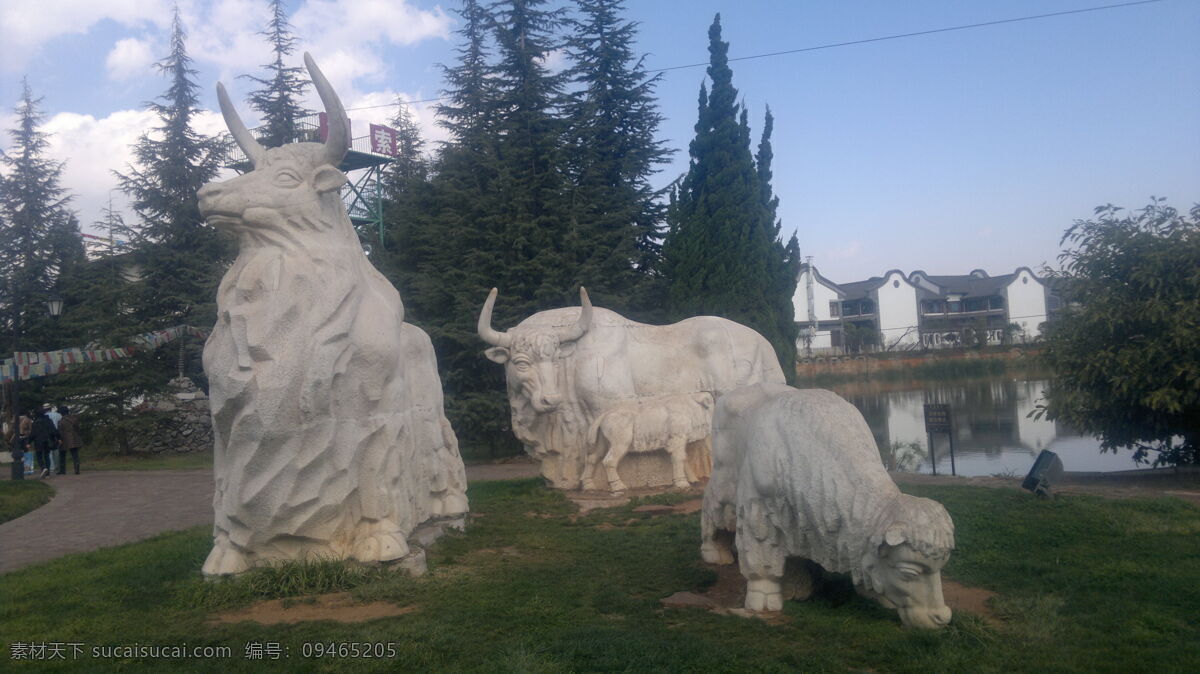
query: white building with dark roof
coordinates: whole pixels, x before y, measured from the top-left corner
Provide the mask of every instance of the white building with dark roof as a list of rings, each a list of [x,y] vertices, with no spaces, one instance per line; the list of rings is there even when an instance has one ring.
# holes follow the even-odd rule
[[[1025,266],[1009,274],[992,277],[980,268],[964,275],[930,275],[920,269],[907,275],[895,269],[863,281],[837,284],[822,276],[814,266],[802,266],[793,303],[801,334],[796,346],[801,354],[841,353],[867,351],[895,351],[945,347],[979,343],[1026,342],[1039,336],[1055,300],[1044,282]]]

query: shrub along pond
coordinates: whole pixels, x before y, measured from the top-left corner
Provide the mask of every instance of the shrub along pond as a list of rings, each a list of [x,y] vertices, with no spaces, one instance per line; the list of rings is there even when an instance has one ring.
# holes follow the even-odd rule
[[[268,654],[253,667],[283,671],[923,671],[1200,671],[1200,625],[1193,618],[1200,599],[1200,509],[1175,499],[1117,501],[1071,495],[1044,502],[1017,490],[964,487],[905,487],[906,491],[943,501],[957,523],[958,548],[945,572],[960,583],[997,592],[990,606],[1001,619],[996,625],[959,611],[948,628],[934,632],[905,629],[892,612],[851,594],[787,603],[781,620],[769,622],[689,608],[664,608],[658,600],[681,590],[703,592],[718,576],[699,560],[698,513],[651,515],[628,506],[579,515],[562,494],[529,480],[473,484],[470,490],[473,518],[467,533],[442,540],[431,554],[430,573],[421,579],[324,563],[255,571],[235,581],[205,582],[198,571],[211,543],[207,527],[172,533],[136,544],[81,554],[0,576],[0,632],[7,642],[0,657],[10,664],[15,642],[79,643],[85,647],[75,663],[29,662],[27,669],[198,671],[245,666],[248,656]],[[301,604],[308,593],[346,591],[355,602],[387,602],[410,609],[405,614],[352,625],[325,621],[269,626],[248,622],[228,624],[212,620],[215,614],[262,599],[288,597]],[[92,660],[92,648],[133,645],[227,647],[229,656],[215,660],[130,658],[111,648]],[[353,658],[340,644],[387,644],[386,648]]]

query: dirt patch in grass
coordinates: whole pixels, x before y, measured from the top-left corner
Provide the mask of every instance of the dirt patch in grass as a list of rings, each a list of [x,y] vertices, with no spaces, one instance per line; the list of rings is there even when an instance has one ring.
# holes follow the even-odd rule
[[[398,606],[391,603],[378,601],[364,604],[354,601],[348,592],[340,592],[299,599],[276,599],[258,602],[248,607],[215,615],[209,620],[210,624],[230,624],[248,621],[266,625],[287,624],[315,621],[331,621],[345,623],[359,623],[382,618],[399,616],[417,611],[418,606]]]
[[[996,593],[982,588],[967,586],[942,576],[942,590],[945,603],[957,614],[961,611],[968,612],[980,617],[986,622],[994,626],[1000,625],[1001,621],[988,604],[989,600],[996,596]]]
[[[746,582],[736,563],[727,565],[705,565],[717,574],[717,580],[701,594],[681,592],[661,600],[665,606],[706,608],[715,612],[742,615],[746,592]],[[985,589],[968,586],[943,577],[942,588],[945,602],[955,614],[962,612],[974,614],[992,626],[1000,626],[1002,622],[988,603],[997,593]],[[771,623],[771,615],[764,614]]]

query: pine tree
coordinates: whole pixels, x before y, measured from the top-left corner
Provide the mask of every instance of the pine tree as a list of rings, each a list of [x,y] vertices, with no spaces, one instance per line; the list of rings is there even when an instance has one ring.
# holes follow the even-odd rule
[[[373,256],[373,262],[405,295],[417,276],[415,268],[419,261],[430,256],[433,252],[427,248],[434,241],[422,235],[429,225],[423,202],[427,200],[430,163],[420,129],[408,107],[403,101],[397,100],[397,114],[389,122],[397,133],[397,157],[385,169],[382,181],[384,204],[385,240],[383,249]]]
[[[69,242],[64,236],[74,225],[74,215],[68,208],[71,197],[60,184],[63,163],[44,157],[49,136],[38,128],[45,117],[39,108],[42,99],[35,98],[27,81],[22,80],[22,99],[16,108],[16,126],[8,131],[13,143],[9,151],[0,151],[0,160],[5,170],[0,175],[0,239],[5,243],[0,252],[0,353],[7,357],[15,351],[49,350],[61,346],[46,311],[46,303],[65,261],[69,259]],[[15,385],[5,386],[5,416],[10,418],[35,400],[36,388],[22,385],[18,404],[13,404]]]
[[[267,38],[274,56],[273,62],[261,66],[270,73],[266,79],[248,75],[241,76],[262,85],[261,89],[250,92],[249,101],[252,108],[263,114],[260,141],[265,147],[273,147],[292,142],[298,138],[296,124],[297,120],[312,113],[299,104],[305,88],[310,82],[304,75],[304,69],[298,66],[285,66],[285,59],[295,51],[295,40],[285,13],[282,0],[270,0],[271,19],[266,30],[258,34]]]
[[[135,165],[117,177],[140,221],[132,227],[134,248],[127,261],[139,267],[140,277],[133,286],[137,296],[130,302],[131,311],[127,317],[141,332],[186,323],[208,329],[215,321],[215,289],[232,255],[231,242],[206,225],[198,209],[197,190],[218,175],[227,145],[219,138],[205,138],[192,129],[192,119],[197,111],[197,87],[186,49],[186,35],[177,9],[173,21],[170,53],[157,67],[171,82],[160,103],[147,104],[160,118],[160,125],[142,136],[134,147]],[[164,384],[172,375],[177,361],[171,354],[158,354],[155,361]],[[193,345],[188,353],[189,375],[204,382],[199,366],[199,345]]]
[[[398,275],[409,317],[432,335],[447,397],[447,412],[467,451],[510,452],[518,447],[507,428],[509,415],[502,370],[482,357],[483,346],[476,333],[475,319],[490,286],[502,288],[504,300],[497,309],[497,322],[510,325],[536,311],[577,302],[577,284],[567,260],[569,216],[560,113],[562,77],[548,72],[543,61],[557,45],[554,33],[561,21],[559,12],[544,10],[544,0],[512,0],[485,7],[472,0],[465,1],[459,13],[463,20],[458,64],[445,68],[447,99],[438,112],[452,139],[440,149],[420,209],[425,219],[397,245],[408,269]]]
[[[649,271],[657,265],[665,211],[648,179],[671,153],[655,138],[661,119],[653,94],[660,76],[648,76],[632,45],[637,34],[636,23],[620,19],[624,0],[575,0],[582,19],[571,21],[572,31],[566,50],[574,66],[566,72],[574,87],[565,111],[571,131],[567,140],[571,189],[571,224],[579,233],[571,262],[581,283],[588,287],[598,305],[628,309],[632,303],[647,314]]]
[[[5,243],[0,249],[0,318],[4,326],[0,339],[0,353],[11,354],[17,345],[24,350],[44,350],[57,347],[46,316],[45,303],[53,288],[61,256],[62,234],[72,226],[74,216],[68,207],[71,197],[60,184],[64,163],[44,157],[48,144],[48,135],[39,129],[44,116],[39,107],[42,99],[34,97],[27,81],[23,80],[22,98],[15,110],[17,117],[16,127],[8,130],[13,142],[11,149],[0,154],[5,170],[0,176],[0,238]]]
[[[133,405],[148,392],[161,388],[164,376],[158,360],[178,351],[164,348],[161,353],[151,352],[138,353],[132,358],[73,366],[64,373],[34,382],[44,399],[60,402],[84,413],[95,445],[116,447],[121,454],[129,451],[131,438],[146,430],[153,421],[132,411]],[[136,301],[136,288],[130,284],[130,254],[111,244],[94,246],[90,256],[64,269],[57,286],[66,307],[55,328],[69,345],[90,348],[129,346],[129,339],[140,332],[138,323],[132,319],[132,302]],[[94,226],[109,233],[111,238],[128,236],[129,232],[120,215],[110,206],[105,212],[105,218]]]
[[[680,185],[678,199],[673,208],[671,229],[664,245],[663,269],[669,288],[669,308],[675,319],[704,314],[722,316],[756,329],[773,344],[786,373],[794,368],[794,330],[782,295],[789,283],[795,289],[794,262],[787,259],[789,247],[779,243],[775,211],[777,204],[769,185],[772,154],[769,139],[773,120],[768,116],[757,165],[751,153],[747,111],[736,102],[738,94],[732,83],[732,72],[728,65],[728,43],[722,41],[719,13],[709,29],[710,66],[707,71],[712,90],[701,85],[696,135],[689,147],[691,158],[688,172]]]

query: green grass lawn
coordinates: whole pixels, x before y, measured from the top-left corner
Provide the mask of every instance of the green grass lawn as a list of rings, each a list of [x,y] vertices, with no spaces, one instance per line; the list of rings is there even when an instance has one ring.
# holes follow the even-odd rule
[[[84,454],[81,458],[82,470],[127,470],[212,469],[212,451],[180,454],[162,454],[152,455],[130,454],[125,455],[113,454]]]
[[[54,492],[50,486],[39,480],[27,479],[23,480],[8,480],[0,481],[0,524],[17,518],[49,502]],[[6,464],[3,469],[9,469]]]
[[[928,633],[902,627],[896,614],[852,595],[786,604],[784,625],[691,609],[664,609],[658,600],[680,590],[703,591],[716,577],[699,559],[698,514],[650,517],[626,507],[572,519],[573,506],[533,480],[472,484],[469,492],[475,517],[467,533],[442,540],[430,558],[431,573],[418,579],[321,563],[253,572],[234,582],[209,583],[197,576],[211,541],[206,528],[166,534],[141,543],[73,556],[0,577],[0,632],[4,641],[80,643],[85,651],[76,662],[13,663],[7,644],[0,659],[17,671],[51,669],[190,671],[273,669],[284,671],[453,671],[514,672],[630,671],[1167,672],[1200,671],[1200,509],[1173,499],[1120,501],[1070,495],[1046,503],[1014,490],[961,487],[909,488],[944,502],[957,523],[959,548],[945,571],[958,581],[999,592],[993,606],[1005,621],[998,628],[960,612],[948,628]],[[363,601],[382,600],[417,608],[406,615],[357,624],[315,622],[286,626],[207,624],[213,612],[263,598],[346,589]],[[93,646],[132,645],[229,646],[232,656],[224,660],[89,659]],[[390,643],[396,656],[382,659],[304,658],[304,643],[339,644]],[[279,643],[289,656],[278,661],[252,662],[244,659],[247,644]]]

